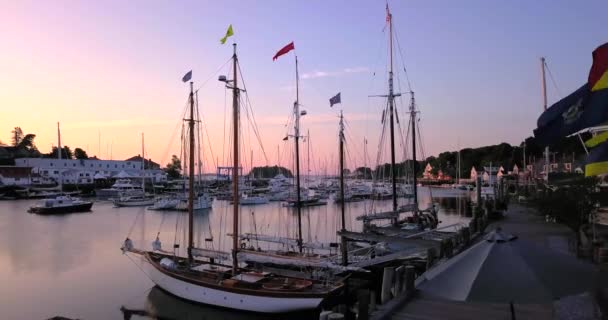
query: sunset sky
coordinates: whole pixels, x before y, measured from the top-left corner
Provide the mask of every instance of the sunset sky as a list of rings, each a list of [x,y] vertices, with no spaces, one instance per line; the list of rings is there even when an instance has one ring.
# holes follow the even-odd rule
[[[231,97],[216,76],[229,73],[227,62],[232,52],[231,42],[237,42],[242,71],[268,161],[263,156],[243,115],[245,150],[253,150],[255,164],[276,164],[278,145],[282,163],[288,165],[288,149],[282,140],[295,96],[294,52],[273,61],[274,52],[293,40],[300,63],[300,102],[309,114],[302,119],[303,131],[310,130],[314,161],[329,162],[337,157],[337,115],[341,107],[349,124],[349,166],[363,165],[363,138],[367,138],[370,159],[376,158],[383,100],[367,96],[386,93],[387,41],[384,1],[142,1],[5,1],[0,2],[0,141],[9,143],[12,128],[19,125],[25,133],[37,133],[36,144],[45,153],[56,143],[56,122],[62,123],[62,144],[86,149],[89,154],[105,158],[121,159],[140,154],[140,133],[145,132],[147,156],[164,165],[173,153],[179,153],[179,127],[189,88],[180,78],[192,68],[213,155],[222,162],[224,110],[230,110]],[[540,70],[539,57],[545,56],[557,87],[548,76],[549,104],[556,101],[585,83],[591,65],[591,50],[607,41],[605,21],[608,4],[606,0],[572,1],[567,0],[517,1],[411,1],[390,1],[398,43],[394,46],[398,72],[397,90],[408,90],[403,69],[404,62],[420,109],[425,156],[434,155],[442,151],[506,142],[517,144],[531,134],[541,110]],[[235,33],[225,46],[218,43],[231,23]],[[328,98],[341,91],[343,104],[329,108]],[[397,104],[404,125],[407,95]],[[206,145],[207,171],[212,170],[211,152]]]

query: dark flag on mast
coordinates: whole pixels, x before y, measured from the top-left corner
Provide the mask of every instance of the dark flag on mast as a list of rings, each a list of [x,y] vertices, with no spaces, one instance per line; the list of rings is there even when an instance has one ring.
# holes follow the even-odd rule
[[[329,99],[330,105],[330,107],[333,107],[334,103],[335,104],[341,103],[341,93],[338,93],[333,97]]]
[[[192,70],[188,72],[183,76],[182,80],[183,82],[187,82],[191,80],[192,76]]]
[[[558,141],[562,138],[575,133],[583,129],[602,124],[608,120],[608,44],[604,44],[593,51],[593,65],[590,72],[589,81],[577,90],[554,104],[539,116],[537,123],[538,128],[534,130],[535,137],[542,146],[550,145]]]
[[[293,41],[281,49],[274,55],[273,60],[274,61],[279,57],[289,52],[290,51],[295,49],[294,43]]]

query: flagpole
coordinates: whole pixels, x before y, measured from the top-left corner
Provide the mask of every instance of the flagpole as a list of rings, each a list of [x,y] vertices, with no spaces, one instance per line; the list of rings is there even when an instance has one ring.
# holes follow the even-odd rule
[[[543,106],[543,110],[546,111],[547,109],[547,96],[546,89],[545,66],[545,59],[546,58],[542,57],[540,58],[541,66],[542,86]],[[549,146],[545,146],[545,162],[546,166],[545,173],[545,181],[548,185],[549,181],[550,166],[549,151]]]

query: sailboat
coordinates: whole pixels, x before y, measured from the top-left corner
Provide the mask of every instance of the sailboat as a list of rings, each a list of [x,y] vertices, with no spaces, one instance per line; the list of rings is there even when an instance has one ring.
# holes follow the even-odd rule
[[[272,236],[260,234],[247,234],[241,235],[241,239],[249,242],[239,253],[240,259],[251,265],[275,266],[274,272],[280,273],[286,269],[290,272],[301,270],[305,268],[309,269],[311,277],[320,276],[327,276],[331,273],[338,274],[351,271],[364,271],[360,268],[347,266],[347,255],[345,243],[341,245],[342,251],[341,255],[343,264],[336,261],[340,256],[331,252],[339,247],[338,243],[304,242],[302,235],[301,207],[311,205],[314,200],[302,196],[300,192],[299,147],[298,141],[300,137],[299,116],[306,113],[299,110],[299,90],[296,89],[296,99],[294,106],[295,123],[293,136],[287,136],[295,138],[296,172],[296,189],[297,199],[292,202],[297,209],[298,235],[296,239],[284,237]],[[270,250],[264,251],[253,246],[253,242],[268,242],[280,244],[294,250]],[[344,129],[342,112],[340,118],[340,142],[341,166],[343,166],[343,151]],[[341,172],[341,197],[344,198],[344,182],[343,169]],[[296,55],[296,88],[299,88],[298,83],[298,61]],[[342,231],[345,231],[344,212],[344,206],[342,206]]]
[[[90,211],[94,203],[90,201],[84,201],[78,198],[71,197],[67,194],[61,194],[55,197],[46,198],[39,203],[31,207],[27,212],[41,214],[58,214],[82,212]],[[57,125],[58,141],[58,146],[57,150],[58,154],[58,160],[61,160],[61,155],[62,151],[61,142],[60,125],[58,121]],[[63,185],[63,178],[60,170],[58,179],[59,185],[59,191],[62,193]]]
[[[300,110],[299,97],[299,88],[298,71],[297,55],[296,57],[296,99],[293,110],[295,119],[294,124],[294,135],[289,135],[283,139],[286,140],[290,137],[294,138],[295,151],[296,181],[296,187],[295,194],[288,198],[286,202],[286,206],[297,208],[298,221],[298,225],[301,226],[301,207],[324,205],[328,203],[326,201],[322,201],[319,197],[309,195],[308,190],[304,190],[301,186],[300,161],[300,149],[299,142],[302,137],[300,134],[300,118],[308,113],[304,110]],[[299,227],[300,233],[301,235],[301,227]]]
[[[187,121],[189,126],[189,162],[188,231],[187,257],[182,257],[160,250],[160,242],[154,245],[155,250],[141,250],[134,248],[132,241],[127,237],[121,249],[127,254],[141,257],[143,271],[156,285],[174,295],[187,300],[227,308],[266,313],[280,313],[317,308],[326,297],[341,290],[344,285],[340,282],[321,281],[281,276],[257,270],[242,268],[239,263],[238,254],[241,249],[239,242],[239,154],[239,95],[241,90],[237,85],[237,70],[238,60],[234,43],[233,64],[233,79],[229,80],[224,76],[219,77],[233,93],[233,168],[232,172],[233,220],[233,240],[232,253],[194,247],[194,210],[193,205],[195,200],[194,187],[194,121],[193,82],[190,82],[190,117]],[[218,263],[215,260],[226,260],[232,256],[232,266]],[[189,81],[191,77],[184,77],[183,81]]]
[[[411,192],[412,203],[399,207],[397,199],[399,194],[397,187],[397,176],[395,142],[395,118],[397,114],[395,103],[395,98],[401,96],[401,93],[394,93],[393,50],[393,25],[392,16],[387,3],[386,8],[387,20],[389,31],[389,46],[390,58],[388,80],[388,94],[384,95],[378,95],[375,97],[384,97],[388,99],[388,116],[390,135],[391,175],[391,193],[386,192],[382,194],[386,196],[390,194],[392,201],[392,210],[367,214],[357,217],[357,220],[363,220],[365,228],[371,226],[371,222],[377,220],[390,220],[393,227],[398,227],[404,223],[411,223],[412,220],[419,220],[424,221],[420,226],[424,228],[435,228],[437,224],[436,214],[433,208],[422,211],[419,208],[417,189],[416,163],[417,163],[416,133],[417,113],[414,92],[410,90],[410,104],[409,108],[412,143],[412,160],[413,168]],[[410,213],[409,217],[401,220],[401,213]],[[383,122],[385,118],[385,113],[383,113]]]
[[[146,195],[145,182],[145,156],[144,139],[144,135],[142,132],[142,186],[142,190],[141,194],[126,194],[122,195],[117,199],[113,201],[114,206],[119,207],[129,207],[148,206],[153,205],[155,201],[153,197]]]

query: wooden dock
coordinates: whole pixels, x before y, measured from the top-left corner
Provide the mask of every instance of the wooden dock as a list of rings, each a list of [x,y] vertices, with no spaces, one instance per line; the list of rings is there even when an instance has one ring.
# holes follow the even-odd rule
[[[419,298],[415,298],[410,302],[396,312],[390,315],[390,319],[401,320],[433,320],[438,319],[471,320],[480,319],[508,320],[512,319],[510,304],[480,303],[458,302]],[[548,319],[553,319],[553,312],[552,305],[540,304],[515,304],[513,307],[518,319],[534,319],[541,320]]]

